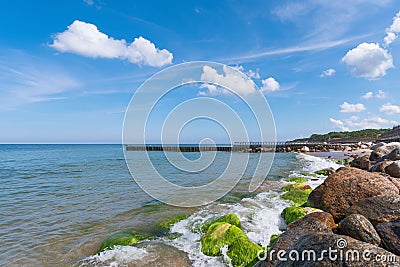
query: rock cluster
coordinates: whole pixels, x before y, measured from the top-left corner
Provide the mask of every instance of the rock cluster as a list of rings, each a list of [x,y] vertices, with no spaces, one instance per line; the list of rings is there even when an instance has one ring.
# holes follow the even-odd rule
[[[258,263],[257,266],[400,266],[400,143],[379,143],[370,148],[374,151],[369,155],[358,157],[349,166],[340,168],[328,176],[323,183],[310,192],[306,202],[302,203],[302,198],[297,202],[293,200],[294,206],[288,207],[281,213],[288,225],[286,230],[277,238],[268,251],[266,259]],[[345,255],[353,253],[359,253],[359,258],[338,257],[334,260],[322,252],[335,248],[339,255]],[[317,258],[297,258],[293,256],[309,253],[310,250],[316,253]],[[300,182],[284,187],[288,190],[300,190],[304,184]],[[369,257],[360,257],[366,250]],[[277,256],[276,252],[281,250],[285,253]]]

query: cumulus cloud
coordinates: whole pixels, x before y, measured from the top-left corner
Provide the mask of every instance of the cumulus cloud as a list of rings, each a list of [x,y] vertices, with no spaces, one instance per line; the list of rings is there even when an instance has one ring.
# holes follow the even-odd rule
[[[385,113],[390,115],[391,114],[396,114],[400,113],[400,106],[394,105],[390,103],[387,103],[385,104],[380,107],[380,111],[381,113]]]
[[[201,75],[201,80],[214,84],[206,84],[202,87],[209,90],[205,92],[203,91],[199,93],[202,95],[209,95],[226,94],[231,92],[223,88],[231,89],[234,93],[235,92],[239,94],[248,95],[257,92],[257,90],[252,80],[245,76],[240,74],[236,70],[231,68],[232,67],[223,66],[223,73],[221,74],[215,69],[207,65],[203,66],[203,72]],[[215,86],[219,84],[221,86]]]
[[[373,92],[367,92],[365,95],[364,95],[360,97],[367,100],[368,99],[370,99],[374,97],[374,96]]]
[[[340,120],[338,120],[331,118],[330,119],[331,124],[335,127],[334,128],[340,129],[342,131],[348,131],[349,129],[343,125],[345,124]]]
[[[388,28],[386,30],[386,34],[387,34],[384,39],[385,45],[388,46],[395,40],[397,39],[398,35],[400,32],[400,10],[393,19],[393,21],[392,25]]]
[[[346,113],[355,112],[361,112],[365,110],[366,109],[364,105],[360,103],[356,104],[351,104],[347,102],[344,102],[344,103],[340,105],[341,109],[340,112]]]
[[[331,68],[329,69],[328,69],[322,72],[322,75],[321,73],[320,77],[329,77],[335,74],[336,70]]]
[[[274,80],[276,79],[272,77],[269,77],[269,78],[262,80],[262,85],[261,90],[265,92],[271,92],[278,91],[280,89],[280,85],[278,81]]]
[[[369,79],[375,79],[386,75],[386,71],[391,68],[394,68],[392,55],[385,49],[381,48],[378,43],[367,43],[363,42],[365,43],[360,44],[355,48],[348,51],[346,55],[342,58],[342,62],[344,62],[349,68],[352,74],[357,77],[361,77]]]
[[[393,120],[389,120],[378,116],[374,116],[365,118],[362,119],[356,116],[352,116],[348,118],[343,120],[339,120],[331,118],[330,119],[331,124],[335,128],[344,131],[361,129],[374,128],[382,128],[397,124],[398,124],[398,122]]]
[[[99,31],[96,25],[76,20],[68,27],[66,31],[53,35],[53,43],[49,46],[60,52],[68,52],[88,57],[97,58],[105,58],[127,60],[132,63],[142,65],[146,65],[154,67],[160,67],[172,63],[173,55],[167,49],[159,49],[150,41],[142,37],[135,38],[132,43],[128,43],[123,39],[119,40],[111,37]]]
[[[256,71],[254,71],[250,69],[246,72],[243,66],[239,65],[235,65],[237,66],[231,66],[232,68],[242,72],[246,74],[249,78],[254,79],[260,79],[261,77],[259,73],[259,69],[257,67]]]
[[[370,92],[365,93],[361,98],[367,100],[373,98],[383,99],[386,98],[386,95],[384,91],[380,90],[378,90],[378,92],[374,94],[374,93],[370,91]]]

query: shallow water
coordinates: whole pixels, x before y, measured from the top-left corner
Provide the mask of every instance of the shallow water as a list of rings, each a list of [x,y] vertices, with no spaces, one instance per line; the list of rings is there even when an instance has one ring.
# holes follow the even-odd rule
[[[236,188],[221,200],[200,208],[178,208],[159,203],[148,196],[134,183],[125,163],[121,145],[0,145],[0,177],[1,181],[0,200],[0,234],[2,238],[2,245],[0,249],[0,266],[13,266],[17,265],[34,266],[214,266],[226,266],[222,257],[212,258],[201,254],[199,241],[200,235],[192,229],[210,217],[234,212],[240,217],[245,231],[251,240],[262,245],[266,245],[271,234],[279,232],[284,225],[278,214],[290,203],[279,199],[281,179],[291,175],[297,175],[301,171],[311,171],[334,165],[333,163],[305,155],[298,155],[290,153],[276,155],[273,166],[269,174],[268,179],[256,193],[248,193],[248,184],[251,179],[251,171],[247,172]],[[192,214],[189,218],[174,225],[171,231],[183,234],[175,240],[159,238],[141,243],[136,247],[121,247],[93,256],[103,241],[111,234],[126,229],[135,229],[154,233],[155,224],[165,218],[183,212]],[[175,179],[186,185],[193,185],[206,182],[211,178],[204,175],[201,181],[175,171],[164,161],[162,152],[153,152],[152,157],[159,160],[158,164]],[[208,173],[219,172],[218,167],[222,168],[226,155],[220,152],[213,170]],[[257,154],[251,154],[249,165],[257,161]],[[309,182],[313,187],[323,180],[321,176],[318,180]]]

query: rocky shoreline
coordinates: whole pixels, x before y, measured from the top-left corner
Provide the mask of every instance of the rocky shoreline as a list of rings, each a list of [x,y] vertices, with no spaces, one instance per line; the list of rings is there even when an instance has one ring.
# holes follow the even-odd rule
[[[273,241],[263,262],[258,262],[257,266],[394,266],[400,266],[400,157],[400,142],[386,144],[382,143],[363,147],[363,155],[353,154],[348,161],[342,161],[346,165],[336,170],[325,170],[329,175],[323,183],[310,192],[307,199],[304,203],[294,201],[294,206],[285,209],[282,216],[288,224],[286,231]],[[310,251],[314,252],[317,257],[300,257],[305,254],[309,255]],[[291,188],[302,189],[299,183],[294,183]],[[328,251],[336,251],[335,255],[329,255]],[[279,255],[275,254],[279,251],[283,252]]]

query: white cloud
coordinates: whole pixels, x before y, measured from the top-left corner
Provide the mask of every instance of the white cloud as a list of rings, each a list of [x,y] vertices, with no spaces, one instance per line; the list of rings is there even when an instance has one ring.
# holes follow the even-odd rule
[[[347,65],[354,76],[359,77],[363,77],[369,79],[375,79],[386,75],[386,71],[391,68],[394,68],[392,55],[386,50],[380,47],[379,43],[367,43],[363,42],[365,43],[360,44],[355,48],[347,52],[347,54],[341,59]]]
[[[354,130],[364,129],[375,128],[384,128],[393,125],[398,124],[398,122],[393,120],[388,120],[384,118],[378,116],[374,116],[365,118],[362,119],[356,116],[352,116],[348,118],[343,120],[339,120],[331,118],[330,119],[331,124],[337,129],[339,129],[343,131]]]
[[[380,89],[376,95],[375,94],[376,98],[382,99],[386,98],[386,95],[384,91],[381,90]]]
[[[341,109],[340,112],[346,113],[355,112],[361,112],[365,110],[366,109],[364,105],[360,103],[356,104],[352,104],[345,102],[344,103],[340,105]]]
[[[330,118],[330,121],[334,127],[341,130],[342,131],[348,131],[349,129],[343,125],[345,124],[340,120],[335,120],[337,119]]]
[[[373,92],[367,92],[366,94],[361,97],[362,98],[368,100],[366,99],[370,99],[374,97],[374,96]]]
[[[336,71],[336,70],[331,68],[329,69],[328,69],[322,72],[323,73],[319,76],[322,77],[328,77],[334,75]]]
[[[257,67],[256,71],[251,70],[251,69],[246,73],[250,78],[255,79],[260,79],[261,77],[259,73],[259,69]]]
[[[94,0],[83,0],[87,5],[92,6],[94,5]]]
[[[229,91],[224,88],[230,89],[234,92],[239,94],[248,95],[257,92],[256,88],[253,81],[246,76],[227,66],[223,65],[223,74],[219,74],[217,70],[209,66],[205,65],[203,68],[203,72],[201,76],[201,80],[210,83],[214,83],[211,87],[207,84],[202,88],[208,88],[208,92],[199,92],[203,95],[207,95],[214,94],[212,95],[221,94],[226,94],[231,91]],[[214,85],[220,85],[220,87]]]
[[[400,106],[394,105],[390,103],[387,103],[385,104],[380,107],[380,111],[381,113],[392,114],[396,114],[400,113]]]
[[[375,94],[372,92],[371,91],[366,93],[362,96],[361,97],[361,98],[366,100],[376,97],[374,98],[382,99],[386,98],[386,95],[384,91],[380,90],[377,90],[379,91]]]
[[[146,65],[156,67],[160,67],[172,63],[173,55],[168,50],[164,49],[160,50],[152,43],[148,40],[142,37],[135,38],[132,43],[127,43],[124,39],[118,40],[108,36],[97,29],[96,25],[76,20],[70,25],[69,25],[67,30],[61,33],[58,33],[53,36],[53,43],[49,46],[61,52],[68,52],[88,57],[98,58],[110,58],[114,59],[127,60],[132,63],[142,65]]]
[[[262,85],[261,90],[265,92],[271,92],[278,91],[280,89],[280,85],[278,81],[274,80],[276,79],[272,77],[269,77],[269,78],[262,80]]]
[[[391,26],[388,28],[386,30],[387,35],[386,36],[384,39],[385,45],[388,46],[395,40],[397,39],[398,35],[400,32],[400,10],[393,18],[393,22]]]
[[[241,72],[245,73],[249,78],[254,79],[260,79],[261,77],[259,73],[259,69],[257,67],[256,71],[254,71],[250,69],[246,72],[244,69],[244,67],[240,65],[235,65],[237,66],[232,66],[230,67]]]

